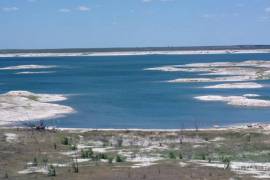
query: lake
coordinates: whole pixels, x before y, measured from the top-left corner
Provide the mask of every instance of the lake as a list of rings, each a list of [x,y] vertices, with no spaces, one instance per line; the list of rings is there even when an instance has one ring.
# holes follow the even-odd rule
[[[259,82],[265,86],[259,89],[205,89],[200,87],[207,85],[219,84],[217,83],[169,83],[165,81],[180,78],[188,78],[196,76],[197,72],[176,72],[146,71],[143,69],[148,68],[169,65],[178,65],[190,63],[217,62],[238,62],[248,60],[270,60],[270,54],[220,54],[218,55],[156,55],[134,56],[78,57],[27,57],[0,58],[0,67],[35,64],[36,65],[53,65],[57,67],[49,69],[53,73],[39,74],[15,74],[23,70],[4,70],[0,71],[0,92],[5,93],[12,90],[24,90],[36,93],[42,93],[63,94],[68,96],[68,101],[58,102],[71,107],[78,111],[74,114],[48,120],[47,124],[59,127],[86,128],[135,128],[166,129],[203,127],[211,127],[214,125],[224,126],[234,124],[254,122],[270,122],[270,108],[244,107],[232,106],[222,102],[205,102],[194,99],[195,96],[212,95],[216,94],[225,96],[249,94],[260,94],[263,99],[270,100],[270,80],[262,80]],[[39,70],[26,70],[29,71],[41,71]]]

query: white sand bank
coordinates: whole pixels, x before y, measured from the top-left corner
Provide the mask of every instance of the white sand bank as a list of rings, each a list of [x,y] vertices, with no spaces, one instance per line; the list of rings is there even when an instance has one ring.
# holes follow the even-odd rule
[[[61,116],[75,112],[71,107],[50,103],[53,102],[66,100],[66,97],[62,95],[48,94],[36,94],[26,91],[11,91],[7,93],[0,95],[0,125],[5,125],[9,124],[23,121],[36,120],[40,120],[52,118],[56,117]]]
[[[262,88],[263,86],[263,85],[253,82],[248,82],[244,83],[230,83],[220,84],[208,86],[203,87],[205,88],[216,89],[249,89]]]
[[[231,62],[222,62],[200,63],[196,63],[180,65],[169,65],[158,67],[147,68],[143,70],[159,71],[170,72],[205,72],[197,75],[199,77],[191,78],[179,78],[172,80],[167,81],[170,82],[176,83],[195,82],[234,82],[264,80],[270,79],[270,61],[255,60],[253,61]],[[210,77],[204,77],[209,75]],[[212,77],[213,76],[219,76],[217,77]]]
[[[19,75],[20,74],[46,74],[55,73],[55,71],[35,71],[37,72],[31,71],[25,71],[21,72],[14,73]]]
[[[194,98],[203,101],[218,101],[225,102],[230,105],[240,106],[253,107],[270,107],[270,102],[269,100],[253,99],[248,98],[244,96],[226,96],[212,95],[209,95],[205,96],[198,96]]]
[[[45,69],[54,68],[58,66],[48,65],[19,65],[17,66],[12,66],[4,67],[0,68],[0,70],[18,70],[33,69]]]
[[[174,83],[180,83],[201,82],[231,82],[248,81],[252,81],[256,80],[256,77],[254,76],[223,76],[225,77],[208,78],[180,78],[172,80],[167,81],[167,82]]]

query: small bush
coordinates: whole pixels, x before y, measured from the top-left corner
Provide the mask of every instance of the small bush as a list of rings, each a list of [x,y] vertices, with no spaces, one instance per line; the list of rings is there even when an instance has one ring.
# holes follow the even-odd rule
[[[52,165],[50,165],[48,169],[48,176],[56,176],[56,171],[54,166]]]
[[[9,176],[7,172],[5,172],[4,178],[7,179],[9,178]]]
[[[93,158],[93,153],[92,148],[88,148],[90,149],[82,150],[81,151],[81,158],[85,158],[83,159],[89,158]]]
[[[72,168],[74,173],[78,173],[79,172],[79,168],[77,163],[73,162],[72,164]]]
[[[108,159],[108,156],[106,154],[102,153],[101,153],[97,155],[98,157],[98,159]]]
[[[36,157],[35,156],[32,162],[32,166],[38,166],[38,162]]]
[[[123,162],[125,161],[125,158],[119,155],[117,155],[116,158],[116,162],[120,162],[118,163]]]
[[[120,139],[117,139],[117,147],[122,147],[123,143],[123,139],[122,138],[118,138]]]
[[[172,159],[176,159],[176,156],[174,152],[172,151],[170,152],[169,153],[169,158]]]
[[[70,149],[74,151],[75,150],[77,150],[77,146],[75,145],[70,145]]]
[[[182,153],[179,153],[179,159],[183,159],[183,157]]]
[[[47,157],[43,157],[42,159],[42,163],[46,166],[48,162],[48,158]]]
[[[61,144],[65,145],[69,145],[69,138],[67,137],[63,137],[61,140]]]
[[[202,154],[201,157],[202,160],[206,160],[206,155],[204,154]]]
[[[113,163],[113,157],[108,157],[108,163],[111,164]]]
[[[225,165],[225,169],[228,169],[230,167],[230,163],[231,161],[229,157],[222,157],[222,161]]]

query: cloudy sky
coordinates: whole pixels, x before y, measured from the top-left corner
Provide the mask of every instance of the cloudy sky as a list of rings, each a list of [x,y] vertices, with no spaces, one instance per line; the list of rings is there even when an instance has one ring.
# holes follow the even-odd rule
[[[114,47],[169,46],[223,45],[242,44],[270,44],[270,0],[0,0],[0,49],[13,48],[69,48]]]

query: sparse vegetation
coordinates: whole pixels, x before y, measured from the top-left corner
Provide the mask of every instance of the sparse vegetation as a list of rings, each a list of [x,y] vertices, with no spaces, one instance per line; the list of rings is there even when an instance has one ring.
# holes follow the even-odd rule
[[[225,165],[222,174],[232,175],[232,164],[236,161],[244,161],[265,162],[270,160],[270,145],[266,143],[269,139],[270,135],[257,133],[248,130],[242,131],[182,131],[183,142],[179,144],[179,133],[157,132],[104,132],[94,131],[82,133],[60,132],[49,133],[47,130],[43,131],[16,131],[21,140],[24,136],[23,143],[18,143],[17,147],[21,154],[17,154],[15,162],[21,162],[18,166],[13,163],[13,167],[17,170],[8,174],[8,178],[12,180],[12,176],[23,168],[21,167],[37,169],[48,168],[48,176],[55,176],[57,171],[57,177],[62,178],[68,170],[74,179],[75,174],[79,173],[78,176],[92,173],[98,169],[109,171],[110,168],[119,167],[119,171],[126,172],[130,177],[135,179],[135,175],[132,169],[130,173],[122,167],[140,166],[139,162],[131,161],[133,159],[145,159],[146,162],[152,163],[152,159],[159,158],[162,160],[153,161],[158,165],[154,165],[156,174],[160,174],[160,178],[164,172],[164,167],[176,168],[174,165],[178,164],[177,168],[186,173],[189,168],[194,169],[193,176],[197,174],[203,167],[196,165],[196,162],[202,162],[213,165],[217,162]],[[199,178],[223,179],[216,175],[217,169],[212,167],[211,172],[206,168],[207,175]],[[147,176],[146,180],[153,177],[149,175],[147,168],[141,168]],[[76,151],[78,143],[85,145],[80,152]],[[8,149],[12,147],[0,142],[1,147]],[[123,136],[119,144],[117,139],[112,137]],[[75,141],[79,136],[84,136],[80,141]],[[123,146],[123,142],[131,144],[130,146]],[[6,157],[1,159],[5,162],[13,162],[13,160],[5,161]],[[2,177],[5,177],[5,172],[0,170]],[[27,175],[17,175],[20,177],[31,177]],[[103,146],[106,144],[114,144],[109,147]],[[53,164],[59,164],[59,166],[49,166]],[[157,167],[163,167],[158,172]],[[7,165],[0,165],[7,169]],[[248,136],[252,138],[248,142]],[[78,157],[84,159],[79,161]],[[30,160],[31,164],[26,165]],[[142,175],[136,179],[142,178],[143,174]],[[57,144],[57,149],[53,146]],[[95,152],[90,147],[95,148]],[[92,170],[89,173],[88,168]],[[6,130],[11,132],[14,130]],[[180,167],[178,163],[182,163]],[[10,151],[17,152],[15,151],[11,149]]]

